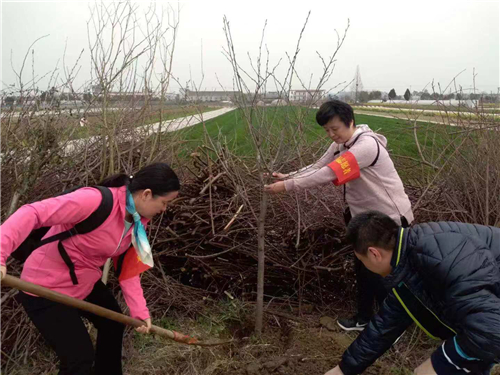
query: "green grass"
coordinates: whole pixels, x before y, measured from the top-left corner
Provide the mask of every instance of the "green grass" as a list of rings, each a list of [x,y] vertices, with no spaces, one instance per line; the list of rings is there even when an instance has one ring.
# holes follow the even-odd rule
[[[409,104],[391,103],[386,102],[384,103],[365,103],[358,105],[360,108],[367,107],[382,107],[394,109],[402,109],[425,110],[442,110],[445,108],[449,111],[471,112],[475,113],[477,108],[470,108],[463,105],[459,107],[455,105],[425,105],[417,103],[413,104]],[[500,109],[494,107],[499,107],[496,105],[491,103],[481,104],[480,108],[483,106],[487,113],[500,113]]]
[[[163,111],[162,117],[162,121],[166,121],[182,117],[186,117],[199,114],[201,112],[208,112],[213,111],[219,109],[219,107],[198,106],[198,108],[191,106],[187,107],[183,107],[172,109],[167,109]],[[155,111],[152,115],[147,118],[145,122],[147,124],[152,124],[160,121],[160,115],[159,111]]]
[[[451,134],[457,131],[456,127],[431,123],[420,121],[415,123],[400,119],[392,119],[375,116],[356,114],[357,123],[367,123],[373,131],[383,134],[387,138],[389,151],[394,154],[408,157],[419,158],[419,154],[415,139],[415,126],[418,140],[423,152],[433,149],[440,152],[452,141],[456,143],[459,139]]]
[[[205,137],[224,140],[232,151],[241,156],[251,156],[255,154],[251,139],[248,134],[247,124],[240,110],[236,110],[216,118],[181,131],[183,139],[188,141],[188,147],[190,151],[204,143]],[[265,109],[263,115],[266,119],[266,127],[271,128],[270,137],[277,137],[282,131],[285,137],[292,137],[293,132],[297,129],[297,123],[302,122],[303,130],[302,141],[309,143],[319,142],[325,146],[331,142],[326,136],[325,132],[315,121],[315,109],[308,110],[303,108],[270,107]],[[397,154],[412,157],[418,157],[418,150],[415,144],[413,130],[413,125],[403,120],[378,117],[368,115],[356,114],[356,124],[368,124],[371,129],[382,134],[388,138],[388,149]],[[443,147],[446,143],[442,133],[456,129],[448,126],[418,122],[418,138],[423,147]],[[288,141],[293,138],[287,138]]]
[[[316,110],[296,107],[267,107],[259,111],[260,117],[264,119],[265,129],[269,129],[264,145],[263,157],[267,160],[276,155],[276,143],[282,133],[285,140],[283,154],[287,160],[297,154],[296,150],[300,150],[302,163],[309,163],[317,159],[321,154],[321,150],[325,150],[331,142],[322,128],[315,121]],[[428,179],[435,173],[434,169],[422,162],[415,139],[414,130],[415,123],[400,119],[396,119],[360,114],[356,114],[356,124],[368,124],[372,130],[385,136],[389,142],[387,146],[400,176],[405,182],[411,183]],[[198,146],[220,142],[226,144],[229,149],[240,158],[247,159],[247,164],[251,169],[255,159],[255,150],[247,128],[247,122],[243,117],[242,110],[235,110],[211,120],[180,131],[178,136],[185,141],[179,154],[184,157],[195,151]],[[416,122],[417,135],[421,149],[427,161],[441,165],[447,156],[455,150],[453,143],[459,144],[461,136],[453,135],[460,128],[437,124],[422,122]],[[303,132],[297,132],[298,124],[302,125]],[[258,123],[254,117],[252,123]],[[291,170],[285,167],[284,171]]]
[[[467,121],[479,121],[485,118],[495,121],[500,121],[500,118],[497,116],[498,112],[490,111],[485,111],[479,115],[475,112],[467,109],[455,107],[447,107],[447,112],[446,113],[442,107],[428,108],[426,110],[432,110],[436,112],[424,112],[418,108],[399,108],[395,107],[387,108],[379,108],[367,106],[355,106],[354,109],[380,113],[401,115],[406,116],[410,115],[412,117],[418,116],[420,119],[422,116],[429,117],[434,117],[438,122],[444,118],[448,118],[452,121],[459,119]]]

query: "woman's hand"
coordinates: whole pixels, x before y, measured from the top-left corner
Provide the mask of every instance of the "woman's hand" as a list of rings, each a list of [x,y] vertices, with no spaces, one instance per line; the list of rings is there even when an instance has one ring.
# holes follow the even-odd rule
[[[151,318],[148,318],[143,321],[147,324],[140,327],[135,328],[136,331],[140,333],[149,333],[150,330],[152,325],[151,320]]]
[[[281,193],[286,191],[285,187],[285,183],[282,181],[281,181],[268,185],[264,185],[264,192],[274,194]]]
[[[277,172],[273,172],[272,177],[278,179],[286,179],[288,176],[288,174],[285,174]]]
[[[272,175],[273,178],[282,180],[288,178],[288,174],[285,174],[277,172],[273,172]],[[269,175],[269,173],[264,173],[264,177],[268,177]]]
[[[1,274],[1,278],[2,280],[7,273],[7,270],[5,265],[1,265],[0,268]]]

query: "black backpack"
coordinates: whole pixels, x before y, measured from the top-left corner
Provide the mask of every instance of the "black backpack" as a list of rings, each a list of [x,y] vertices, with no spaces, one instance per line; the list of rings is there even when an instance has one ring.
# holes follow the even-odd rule
[[[10,255],[20,262],[24,263],[34,250],[44,245],[55,241],[59,241],[58,246],[59,253],[68,267],[72,281],[75,286],[78,282],[74,269],[74,265],[61,242],[70,237],[75,235],[88,233],[98,228],[107,219],[111,212],[113,207],[113,196],[111,192],[107,187],[97,186],[92,186],[99,190],[102,195],[102,200],[98,207],[89,217],[78,223],[72,228],[42,240],[51,227],[43,227],[33,230],[30,234],[16,250]],[[59,194],[58,196],[67,194],[75,191],[82,187],[76,187]]]

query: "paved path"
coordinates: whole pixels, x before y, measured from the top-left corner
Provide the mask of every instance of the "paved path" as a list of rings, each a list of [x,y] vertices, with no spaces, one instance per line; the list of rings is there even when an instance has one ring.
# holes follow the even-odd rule
[[[414,119],[410,119],[399,117],[395,115],[389,115],[381,113],[364,111],[356,110],[355,108],[354,113],[359,114],[373,116],[387,118],[395,119],[405,121],[414,121],[416,120]],[[431,123],[445,125],[453,126],[457,126],[457,124],[455,123],[446,123],[437,121],[433,121],[424,119],[418,119],[415,121],[419,122]]]
[[[465,129],[471,128],[482,129],[486,129],[496,131],[500,131],[500,124],[490,125],[492,126],[483,127],[471,124],[467,126],[463,125],[459,125],[456,123],[448,123],[444,122],[434,121],[423,119],[416,119],[418,120],[412,119],[404,118],[393,115],[379,114],[381,113],[362,111],[354,109],[354,113],[358,114],[381,117],[395,119],[403,121],[414,121],[426,123],[430,123],[450,126],[457,127],[461,127]]]
[[[229,107],[184,117],[151,124],[141,126],[136,128],[136,131],[140,137],[145,137],[161,130],[161,132],[170,132],[193,126],[200,123],[217,117],[234,110],[234,107]],[[91,137],[73,140],[60,145],[64,148],[65,155],[68,155],[86,144],[93,143],[98,140],[100,136]],[[122,138],[125,141],[132,136]]]
[[[161,124],[162,132],[169,132],[192,126],[197,124],[217,117],[234,110],[234,107],[227,107],[220,109],[202,113],[201,116],[197,114],[181,118],[165,121],[163,123],[159,123],[145,125],[137,128],[139,130],[148,130],[152,133],[157,132]]]

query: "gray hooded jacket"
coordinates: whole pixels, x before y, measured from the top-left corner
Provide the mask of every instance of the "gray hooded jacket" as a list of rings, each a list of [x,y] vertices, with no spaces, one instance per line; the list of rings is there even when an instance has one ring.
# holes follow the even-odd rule
[[[353,216],[369,210],[376,210],[386,214],[399,223],[402,215],[410,224],[414,219],[409,199],[404,190],[403,184],[386,149],[387,139],[383,136],[372,131],[366,124],[356,126],[356,130],[350,140],[343,144],[332,143],[326,152],[317,162],[290,174],[285,182],[286,191],[291,191],[310,188],[321,184],[332,183],[339,185],[345,184],[346,192],[346,201]]]

